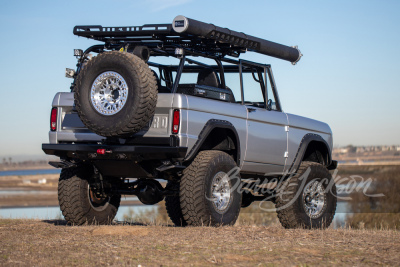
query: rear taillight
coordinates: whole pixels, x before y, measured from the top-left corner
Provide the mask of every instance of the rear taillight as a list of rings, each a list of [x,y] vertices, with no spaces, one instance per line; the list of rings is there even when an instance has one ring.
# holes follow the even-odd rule
[[[56,131],[57,127],[57,108],[55,107],[51,110],[50,127],[51,131]]]
[[[173,115],[173,119],[172,132],[173,134],[177,134],[179,132],[180,118],[180,111],[178,110],[174,110]]]
[[[97,149],[97,154],[102,155],[104,155],[106,152],[106,150],[104,149]]]

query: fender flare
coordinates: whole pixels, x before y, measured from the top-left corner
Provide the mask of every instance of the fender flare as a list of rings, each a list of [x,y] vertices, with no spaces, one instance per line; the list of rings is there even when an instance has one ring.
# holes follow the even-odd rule
[[[212,131],[216,128],[228,129],[232,131],[235,135],[237,143],[236,145],[237,147],[237,155],[236,162],[238,166],[239,166],[241,158],[240,157],[240,151],[241,153],[240,146],[240,140],[236,129],[233,125],[233,124],[228,121],[223,120],[211,119],[205,124],[198,137],[198,139],[184,159],[183,161],[190,161],[194,159],[204,142]]]
[[[297,172],[309,144],[313,141],[315,141],[323,143],[326,147],[328,151],[328,161],[326,167],[330,168],[334,163],[332,160],[331,151],[331,149],[327,142],[319,135],[317,134],[309,133],[305,135],[304,136],[301,141],[297,152],[295,157],[288,171],[289,174]]]

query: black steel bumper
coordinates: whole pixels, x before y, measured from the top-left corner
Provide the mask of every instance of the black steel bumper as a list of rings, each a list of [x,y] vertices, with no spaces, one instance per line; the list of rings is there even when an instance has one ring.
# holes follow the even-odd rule
[[[86,160],[104,160],[108,159],[115,160],[148,160],[179,159],[183,159],[185,156],[187,151],[187,147],[156,146],[140,145],[113,145],[91,144],[42,144],[42,150],[49,155],[54,155],[63,158]],[[98,153],[98,149],[105,149],[105,154]]]

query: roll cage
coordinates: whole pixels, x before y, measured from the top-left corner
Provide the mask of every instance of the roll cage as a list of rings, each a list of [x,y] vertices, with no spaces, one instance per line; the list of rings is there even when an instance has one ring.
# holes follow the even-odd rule
[[[99,53],[116,50],[123,51],[132,51],[136,46],[144,47],[149,50],[149,57],[173,57],[180,60],[179,65],[164,65],[149,61],[147,63],[148,65],[159,69],[160,75],[160,79],[165,82],[171,93],[176,93],[182,73],[198,73],[201,69],[208,68],[219,74],[221,83],[220,88],[226,88],[225,73],[239,73],[240,79],[241,101],[237,101],[244,105],[252,105],[269,109],[267,86],[269,81],[276,103],[276,110],[280,111],[282,110],[271,67],[269,64],[262,64],[240,59],[229,58],[226,56],[239,57],[241,53],[251,50],[247,42],[239,42],[239,45],[232,45],[228,43],[215,41],[215,39],[175,32],[172,28],[171,24],[148,24],[141,26],[115,27],[89,26],[75,26],[73,32],[76,35],[104,42],[102,45],[94,45],[79,54],[75,77],[78,75],[85,62],[89,59],[89,53]],[[251,73],[255,81],[259,83],[262,91],[263,98],[263,102],[256,103],[246,102],[244,98],[243,77],[243,73]],[[217,65],[208,65],[188,57],[202,57],[211,59],[215,61]],[[73,91],[75,84],[75,79],[71,86],[71,91]],[[174,80],[172,73],[176,72]]]

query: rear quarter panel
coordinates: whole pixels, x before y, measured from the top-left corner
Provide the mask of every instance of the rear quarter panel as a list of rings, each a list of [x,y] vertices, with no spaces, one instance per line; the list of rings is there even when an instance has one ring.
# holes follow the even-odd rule
[[[287,161],[285,165],[285,172],[289,168],[294,161],[301,142],[304,136],[308,134],[315,134],[320,136],[326,141],[329,146],[330,151],[332,151],[332,147],[333,141],[332,136],[332,132],[328,124],[319,121],[296,115],[291,114],[287,114],[288,118],[289,129],[288,136],[288,156]]]
[[[188,147],[188,152],[191,150],[198,139],[201,132],[208,121],[212,119],[228,121],[235,127],[240,140],[241,162],[242,164],[246,150],[247,130],[246,126],[247,112],[246,107],[237,103],[231,103],[215,100],[180,94],[175,94],[174,103],[174,107],[180,107],[182,115],[180,136],[181,138],[181,145],[184,145]]]

